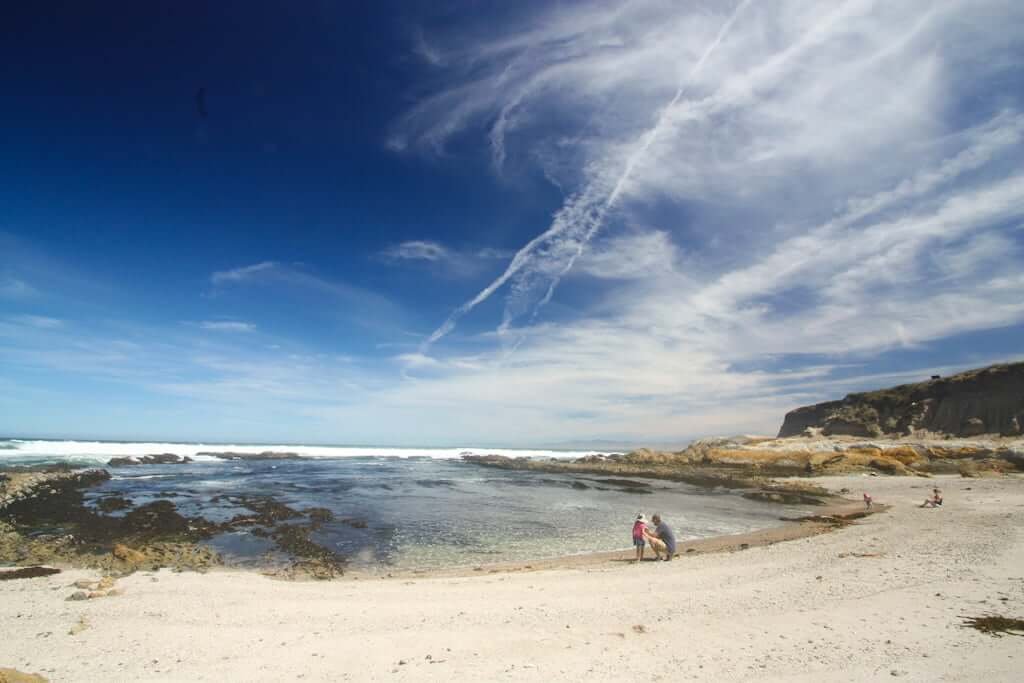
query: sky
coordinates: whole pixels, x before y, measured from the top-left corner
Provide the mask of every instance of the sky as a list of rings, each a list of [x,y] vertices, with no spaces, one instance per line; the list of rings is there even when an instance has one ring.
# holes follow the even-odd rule
[[[660,0],[623,2],[378,2],[58,3],[43,1],[5,8],[0,43],[0,431],[7,436],[441,446],[672,445],[709,434],[776,433],[786,410],[845,394],[1024,356],[1024,4],[1014,0],[834,0]]]

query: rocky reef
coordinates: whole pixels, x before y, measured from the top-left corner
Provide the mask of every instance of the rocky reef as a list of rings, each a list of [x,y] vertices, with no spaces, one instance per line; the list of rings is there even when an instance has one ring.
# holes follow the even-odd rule
[[[222,460],[238,461],[291,460],[307,459],[303,456],[294,452],[265,451],[258,453],[247,453],[227,451],[220,452],[205,451],[196,453],[197,456],[212,457]],[[193,458],[187,455],[183,456],[173,453],[149,454],[148,455],[115,457],[109,459],[107,464],[113,466],[186,464],[194,462]]]
[[[330,578],[343,573],[345,558],[315,542],[310,535],[330,520],[330,512],[319,507],[299,512],[267,496],[222,496],[229,502],[252,512],[238,514],[226,522],[215,523],[201,517],[185,517],[170,500],[157,500],[136,507],[120,496],[99,498],[95,508],[86,504],[84,490],[111,477],[104,469],[70,470],[58,467],[6,471],[0,480],[0,562],[26,566],[51,564],[94,568],[117,575],[141,569],[171,568],[205,570],[221,563],[219,555],[201,543],[219,534],[243,528],[272,541],[275,547],[293,559],[289,565],[278,568],[276,574],[290,578]]]
[[[631,487],[623,488],[624,479],[591,479],[582,475],[608,475],[650,478],[685,482],[696,486],[724,488],[742,490],[745,497],[756,500],[790,504],[821,505],[833,497],[827,490],[808,482],[775,482],[768,475],[786,474],[784,470],[702,460],[688,450],[674,453],[642,449],[628,454],[617,454],[608,456],[592,455],[572,460],[513,458],[497,455],[478,456],[472,455],[463,456],[464,461],[484,466],[510,470],[559,473],[580,475],[582,482],[599,482],[625,492],[644,492],[643,482],[631,482]],[[704,442],[697,442],[691,448]]]
[[[226,451],[224,452],[199,452],[196,456],[210,456],[225,460],[248,460],[252,461],[273,460],[297,460],[306,458],[294,452],[265,451],[258,453],[246,453]]]
[[[674,452],[640,449],[626,454],[592,455],[572,460],[542,460],[497,456],[464,456],[463,461],[502,469],[587,475],[592,474],[668,479],[703,486],[742,489],[746,497],[765,501],[810,504],[821,501],[824,491],[804,482],[775,482],[775,477],[811,477],[821,475],[854,473],[921,476],[936,474],[959,474],[966,477],[993,476],[1024,472],[1024,437],[985,437],[958,439],[914,437],[863,439],[847,436],[816,435],[782,438],[746,436],[697,440],[683,450]]]
[[[126,466],[155,464],[159,465],[170,464],[185,464],[193,462],[192,458],[171,453],[156,454],[137,456],[112,457],[108,462],[109,466]]]
[[[928,381],[903,385],[881,390],[849,394],[843,399],[797,408],[786,415],[778,437],[801,436],[809,431],[825,436],[841,435],[872,438],[887,436],[912,436],[920,434],[937,436],[970,437],[985,435],[1018,436],[1024,434],[1024,362],[994,365],[945,377],[935,377]]]

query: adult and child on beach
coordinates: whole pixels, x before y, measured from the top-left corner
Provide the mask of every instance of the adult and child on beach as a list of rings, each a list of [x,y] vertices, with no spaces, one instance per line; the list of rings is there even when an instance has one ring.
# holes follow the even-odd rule
[[[652,529],[647,523],[645,517],[642,513],[637,515],[632,530],[633,543],[636,550],[636,560],[637,564],[643,559],[645,548],[648,544],[655,553],[655,560],[671,561],[676,553],[676,541],[673,530],[662,520],[659,513],[651,516]]]
[[[640,513],[636,517],[632,529],[632,538],[635,549],[635,562],[638,563],[644,559],[645,548],[648,544],[655,553],[655,560],[671,561],[676,554],[676,541],[674,533],[670,527],[664,522],[659,514],[652,515],[651,520],[653,528],[648,524],[644,514]],[[943,500],[940,489],[933,488],[931,497],[925,500],[919,507],[929,507],[933,508],[942,506]],[[863,500],[867,509],[872,509],[873,499],[869,493],[863,492]]]

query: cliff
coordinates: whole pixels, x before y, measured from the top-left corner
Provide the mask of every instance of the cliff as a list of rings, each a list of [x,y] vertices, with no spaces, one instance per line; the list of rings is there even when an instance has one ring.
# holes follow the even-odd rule
[[[842,399],[799,408],[788,413],[779,432],[779,438],[803,435],[818,430],[825,436],[842,435],[873,438],[884,436],[908,436],[921,433],[958,437],[972,437],[984,434],[1018,436],[1024,433],[1024,362],[994,365],[924,382],[902,385],[887,389],[851,394]]]

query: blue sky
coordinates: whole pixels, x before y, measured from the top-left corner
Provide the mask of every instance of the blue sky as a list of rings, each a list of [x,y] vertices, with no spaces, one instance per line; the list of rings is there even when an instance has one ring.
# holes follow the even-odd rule
[[[786,409],[853,391],[1024,356],[1024,7],[1009,0],[704,2],[477,3],[234,3],[162,5],[33,3],[6,12],[0,48],[3,112],[0,165],[0,433],[25,436],[414,445],[670,444],[709,434],[775,431]]]

